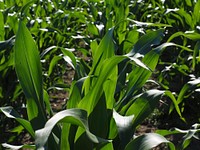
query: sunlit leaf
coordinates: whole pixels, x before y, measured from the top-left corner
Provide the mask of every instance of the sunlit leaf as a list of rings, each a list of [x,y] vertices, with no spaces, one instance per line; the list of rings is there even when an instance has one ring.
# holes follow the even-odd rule
[[[14,150],[27,149],[35,149],[35,145],[27,145],[27,144],[19,146],[12,145],[5,143],[4,143],[1,145],[5,148]]]
[[[55,115],[49,120],[47,122],[45,125],[45,127],[41,129],[36,131],[36,145],[37,149],[41,150],[44,149],[45,144],[47,141],[49,137],[52,130],[57,123],[68,123],[80,126],[82,128],[85,130],[88,137],[91,141],[95,143],[99,143],[103,142],[107,143],[111,142],[108,140],[102,139],[96,136],[89,131],[88,123],[87,118],[87,112],[83,110],[79,109],[69,109],[60,112]]]
[[[61,56],[54,56],[50,63],[48,72],[48,76],[50,76],[53,71],[53,69],[58,62],[60,60],[64,57]]]
[[[119,114],[114,110],[113,113],[113,117],[115,121],[117,126],[120,139],[121,143],[120,144],[120,148],[121,148],[125,149],[124,148],[129,142],[132,137],[134,132],[133,131],[133,127],[132,129],[134,115],[128,116],[122,116]]]
[[[43,88],[42,75],[42,71],[39,54],[37,47],[30,33],[23,22],[21,21],[20,20],[19,28],[16,36],[15,49],[15,66],[18,78],[21,85],[24,93],[27,99],[27,108],[29,120],[31,121],[34,129],[36,129],[40,128],[44,125],[46,118],[44,107],[43,96]]]
[[[162,39],[163,35],[164,37],[163,32],[163,30],[158,30],[156,31],[152,31],[145,35],[141,37],[138,41],[134,46],[134,48],[126,55],[129,56],[133,56],[137,54],[140,54],[140,56],[143,56],[150,51],[152,46],[154,45],[158,45]]]
[[[164,93],[164,91],[154,90],[149,90],[141,95],[137,98],[136,99],[132,104],[127,104],[128,108],[126,112],[126,115],[134,115],[133,122],[133,126],[135,127],[139,125],[143,120],[151,114],[158,104],[159,101],[161,97]]]
[[[170,150],[175,150],[175,146],[172,144],[174,143],[172,143],[162,136],[158,134],[154,133],[149,133],[147,134],[142,135],[138,137],[137,137],[130,142],[126,147],[125,150],[131,150],[135,149],[140,150],[148,150],[154,148],[159,145],[163,143],[167,143],[169,146]]]

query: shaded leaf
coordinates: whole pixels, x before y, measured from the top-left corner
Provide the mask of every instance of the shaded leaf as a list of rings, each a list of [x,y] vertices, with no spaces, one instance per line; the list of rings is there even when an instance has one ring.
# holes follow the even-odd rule
[[[200,78],[193,80],[186,83],[181,90],[178,96],[177,102],[179,105],[182,101],[186,93],[186,92],[195,90],[198,86],[199,88],[200,82]]]
[[[35,134],[33,129],[29,121],[26,120],[20,117],[20,115],[12,108],[14,107],[0,107],[0,110],[9,118],[15,119],[17,121],[24,127],[33,138],[35,137]]]

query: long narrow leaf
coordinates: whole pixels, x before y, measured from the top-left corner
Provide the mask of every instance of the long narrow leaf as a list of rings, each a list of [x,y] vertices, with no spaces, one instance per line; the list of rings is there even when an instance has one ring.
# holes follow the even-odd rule
[[[43,98],[43,93],[42,70],[41,66],[40,59],[37,47],[30,33],[23,22],[21,21],[20,20],[19,27],[16,37],[15,48],[15,66],[18,78],[27,99],[27,108],[29,120],[31,121],[34,129],[37,129],[43,127],[46,119],[45,114]]]
[[[159,101],[161,97],[164,93],[164,91],[156,90],[150,90],[144,93],[134,101],[134,102],[128,109],[126,113],[126,115],[134,115],[133,124],[134,127],[136,127],[147,117],[151,114],[158,104]]]
[[[150,32],[147,34],[141,37],[138,41],[134,46],[134,48],[126,55],[130,57],[131,56],[133,56],[137,54],[140,54],[140,56],[143,56],[150,51],[152,46],[154,45],[158,45],[162,39],[163,35],[164,37],[163,31],[162,29],[160,30]]]
[[[165,143],[169,144],[169,146],[170,150],[175,150],[175,145],[174,147],[173,143],[169,142],[167,139],[160,135],[155,133],[149,133],[144,135],[143,135],[136,138],[132,141],[126,146],[125,150],[131,150],[135,149],[140,150],[149,150],[156,147],[157,146],[163,143]]]
[[[103,64],[100,72],[99,77],[98,77],[95,85],[91,90],[80,102],[78,107],[83,109],[87,110],[88,114],[90,114],[98,102],[103,92],[103,85],[106,80],[114,70],[117,64],[118,64],[127,57],[123,56],[114,56],[110,58],[105,60]]]
[[[57,123],[68,123],[80,126],[82,128],[86,131],[88,137],[92,142],[97,143],[101,143],[103,142],[108,143],[111,141],[103,139],[102,139],[96,136],[89,131],[89,129],[87,119],[87,112],[83,110],[79,109],[69,109],[60,112],[55,115],[49,120],[47,122],[45,125],[45,127],[41,129],[36,131],[36,145],[37,149],[42,150],[44,149],[45,144],[47,141],[49,137],[52,130]]]
[[[22,145],[18,146],[12,145],[5,143],[3,143],[2,146],[8,149],[16,150],[25,149],[30,149],[28,150],[32,149],[35,149],[35,146],[33,145]]]
[[[34,139],[35,135],[35,134],[33,129],[29,121],[26,120],[20,117],[20,115],[11,107],[0,107],[0,109],[8,118],[12,118],[19,122],[29,133]]]
[[[177,102],[179,105],[182,101],[187,91],[191,91],[197,88],[198,86],[199,88],[200,82],[200,78],[190,81],[184,85],[180,92],[178,96]]]
[[[130,140],[133,136],[134,131],[133,133],[132,123],[134,116],[135,115],[127,116],[122,116],[119,114],[114,110],[113,113],[113,117],[115,121],[117,126],[120,139],[120,148],[123,149],[124,149],[124,147],[128,144]]]

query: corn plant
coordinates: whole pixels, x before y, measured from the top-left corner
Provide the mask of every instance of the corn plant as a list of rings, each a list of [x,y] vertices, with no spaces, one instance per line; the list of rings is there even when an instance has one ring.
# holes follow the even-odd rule
[[[101,149],[129,149],[141,147],[141,149],[148,149],[156,146],[162,143],[168,143],[171,149],[174,149],[174,145],[163,137],[154,133],[138,137],[134,137],[134,133],[137,127],[155,108],[164,92],[159,90],[141,91],[142,86],[151,75],[157,64],[159,56],[166,44],[157,47],[153,49],[150,46],[159,44],[163,36],[163,30],[154,31],[150,32],[139,39],[132,50],[127,55],[116,55],[113,37],[114,28],[110,29],[106,34],[96,49],[93,49],[93,62],[89,75],[74,82],[71,91],[70,98],[67,104],[67,110],[64,110],[54,115],[52,113],[46,93],[43,89],[42,72],[39,54],[35,43],[30,33],[23,22],[20,20],[19,29],[16,36],[15,49],[15,67],[21,85],[27,100],[26,105],[28,120],[23,119],[12,107],[2,107],[1,110],[7,117],[14,118],[26,129],[35,140],[35,146],[31,146],[25,145],[24,147],[43,149],[79,149],[83,147],[87,149],[92,149],[96,148]],[[120,70],[119,65],[124,65],[124,69]],[[152,136],[159,140],[152,141]],[[52,117],[48,120],[47,113]],[[151,140],[143,145],[147,140]],[[4,144],[8,148],[10,145]]]
[[[180,56],[188,52],[193,54],[192,64],[193,68],[197,67],[199,44],[197,41],[194,53],[188,46],[187,39],[198,40],[199,37],[197,33],[192,34],[188,33],[178,32],[171,36],[167,32],[171,33],[170,27],[174,25],[173,19],[168,13],[164,14],[165,10],[162,5],[168,6],[167,2],[156,1],[140,2],[115,0],[102,2],[103,1],[67,1],[60,5],[62,1],[29,1],[25,0],[20,2],[15,3],[11,1],[4,2],[9,8],[5,12],[21,9],[20,12],[11,16],[8,15],[10,26],[16,36],[12,61],[14,56],[14,62],[12,65],[15,69],[21,87],[18,87],[16,91],[20,94],[22,89],[26,98],[26,102],[25,107],[27,112],[28,118],[23,118],[12,106],[2,107],[0,109],[8,118],[14,118],[30,135],[35,141],[33,145],[28,145],[14,146],[6,143],[2,144],[5,147],[13,149],[27,148],[32,149],[142,149],[150,149],[155,147],[162,143],[167,143],[168,149],[175,149],[174,144],[163,136],[180,133],[184,135],[182,142],[177,148],[184,149],[189,145],[192,138],[198,139],[198,124],[190,130],[183,131],[178,129],[171,131],[163,130],[139,136],[135,135],[137,128],[153,111],[157,106],[162,96],[166,95],[172,100],[172,104],[170,108],[170,113],[175,109],[182,121],[185,121],[181,113],[184,109],[184,98],[191,94],[190,90],[194,91],[198,94],[199,78],[192,78],[192,81],[188,81],[184,86],[178,96],[172,94],[171,89],[163,83],[164,79],[161,72],[159,83],[163,90],[145,88],[144,86],[153,73],[158,63],[162,64],[164,62],[160,58],[164,49],[175,51],[178,47],[181,49]],[[47,75],[54,84],[58,79],[54,79],[57,67],[60,60],[65,60],[75,71],[75,77],[70,88],[70,96],[65,109],[57,113],[53,112],[50,103],[48,92],[54,85],[46,82]],[[74,47],[87,55],[91,55],[91,61],[89,65],[82,59],[76,58],[74,54],[69,50],[69,47]],[[15,36],[1,43],[0,47],[13,45]],[[184,37],[183,45],[180,41],[175,44],[170,42],[177,36]],[[174,65],[179,71],[184,73],[186,67],[182,66]],[[196,11],[199,6],[199,2],[191,5],[195,5],[195,9],[191,17],[196,16]],[[50,12],[56,14],[49,20],[43,16],[49,15]],[[144,6],[149,10],[142,14],[141,11]],[[198,17],[194,25],[190,25],[192,30],[198,22]],[[79,41],[84,42],[84,48],[80,47]],[[178,19],[183,17],[180,10]],[[30,7],[30,13],[27,8],[32,4],[36,4]],[[162,42],[165,39],[169,39],[167,43]],[[153,13],[157,13],[161,17],[157,17]],[[61,71],[66,71],[62,66]],[[62,84],[61,87],[69,87]],[[134,15],[135,13],[144,15]],[[4,30],[0,30],[3,35]],[[41,59],[46,63],[41,63]],[[190,5],[184,1],[184,4]],[[173,10],[171,14],[175,14]],[[29,31],[26,25],[30,28]]]

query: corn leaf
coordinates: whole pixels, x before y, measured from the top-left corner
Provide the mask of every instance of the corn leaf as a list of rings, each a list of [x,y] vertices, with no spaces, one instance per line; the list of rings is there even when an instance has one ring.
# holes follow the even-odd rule
[[[100,72],[95,85],[90,91],[80,102],[78,106],[78,107],[83,109],[85,110],[90,114],[98,102],[103,92],[103,85],[104,83],[107,79],[115,70],[116,65],[126,58],[125,56],[114,56],[110,58],[105,60],[103,63],[102,68],[101,67]]]
[[[170,150],[175,150],[175,146],[172,144],[174,143],[172,143],[162,136],[158,134],[154,133],[149,133],[138,137],[133,140],[126,146],[125,150],[131,150],[135,149],[140,150],[149,150],[163,143],[167,143],[169,146]]]
[[[192,138],[194,138],[198,140],[199,140],[199,137],[196,135],[198,134],[200,130],[199,128],[199,124],[196,124],[192,125],[191,129],[186,130],[182,130],[177,128],[173,128],[169,130],[158,130],[155,132],[163,136],[173,135],[178,134],[182,134],[184,135],[181,140],[181,142],[177,145],[177,149],[186,149],[187,147],[190,143]]]
[[[3,12],[0,12],[0,41],[3,41],[4,39],[5,32],[4,25],[4,19]]]
[[[143,120],[151,114],[158,104],[159,101],[161,97],[164,93],[164,91],[156,90],[150,90],[148,91],[147,91],[137,98],[131,106],[129,106],[127,111],[126,112],[126,116],[133,115],[134,115],[133,122],[133,127],[137,127]]]
[[[48,76],[50,76],[53,70],[53,69],[58,62],[60,60],[64,57],[61,56],[54,56],[50,63],[48,72]]]
[[[138,21],[130,19],[131,18],[126,19],[134,23],[138,26],[148,26],[161,27],[173,27],[171,25],[167,24],[157,23],[143,22]]]
[[[184,120],[184,118],[183,118],[179,107],[176,99],[173,94],[169,91],[165,91],[165,95],[169,97],[172,101],[175,108],[177,112],[181,118],[182,119]]]
[[[19,27],[16,37],[15,48],[15,64],[16,72],[18,77],[24,93],[27,99],[27,108],[29,120],[30,120],[34,129],[42,128],[44,124],[46,119],[44,107],[43,96],[42,68],[41,67],[40,59],[37,47],[30,33],[23,22],[21,21],[20,20]]]
[[[172,34],[167,41],[168,42],[172,41],[173,39],[179,36],[182,36],[192,40],[199,40],[200,38],[200,34],[195,32],[191,33],[192,32],[184,32],[186,33],[182,32],[177,32],[173,34]]]
[[[133,136],[134,131],[133,133],[132,123],[134,116],[135,115],[126,116],[122,116],[119,114],[114,110],[113,113],[113,117],[116,123],[118,129],[118,133],[120,138],[120,149],[124,149],[124,147],[128,144],[130,140]]]
[[[102,138],[107,138],[108,133],[109,129],[109,122],[112,115],[111,111],[108,111],[106,105],[106,99],[102,96],[95,107],[94,108],[92,112],[89,117],[89,123],[90,131],[97,136],[101,137]]]
[[[195,23],[199,23],[200,19],[199,13],[200,7],[200,1],[198,0],[195,5],[194,8],[193,17],[193,21],[194,19]]]
[[[144,85],[151,75],[153,70],[154,70],[158,62],[159,58],[160,55],[165,48],[170,46],[174,46],[177,44],[171,43],[165,43],[155,48],[145,55],[141,63],[141,60],[139,65],[139,63],[136,63],[136,64],[141,67],[133,66],[132,72],[129,74],[128,79],[129,80],[128,84],[128,88],[122,99],[119,101],[117,105],[121,107],[126,104],[137,91],[139,89]],[[144,67],[145,66],[147,67]]]
[[[103,63],[106,59],[111,57],[114,56],[115,52],[115,47],[113,39],[113,34],[114,28],[111,28],[105,35],[101,41],[98,47],[96,49],[96,45],[95,41],[92,45],[93,62],[92,67],[89,74],[89,77],[94,76],[99,76],[99,73],[101,69]],[[96,84],[96,79],[93,78],[92,82],[90,78],[88,78],[84,83],[84,91],[86,95],[89,92],[91,87]]]
[[[195,67],[197,63],[197,56],[200,50],[200,42],[198,41],[195,46],[194,49],[192,63],[192,69],[195,70]]]
[[[30,149],[28,150],[33,149],[35,150],[35,145],[26,145],[28,144],[18,146],[12,145],[5,143],[4,143],[1,145],[5,148],[15,150],[26,149]]]
[[[154,45],[158,45],[162,39],[163,35],[164,37],[163,31],[161,28],[160,30],[154,31],[152,31],[145,35],[141,37],[138,41],[134,46],[134,48],[126,55],[130,57],[135,55],[138,54],[140,55],[138,56],[143,56],[150,51],[152,46]]]
[[[186,93],[186,92],[195,90],[198,86],[199,88],[200,82],[200,78],[190,81],[184,85],[180,92],[178,96],[177,102],[179,105],[182,101]]]
[[[114,28],[111,28],[106,34],[101,41],[97,49],[92,49],[94,50],[93,53],[93,57],[94,61],[93,64],[94,68],[95,68],[97,64],[101,64],[105,59],[110,57],[114,55],[115,49],[113,38],[113,34]]]
[[[98,137],[91,133],[89,130],[87,118],[87,112],[83,110],[79,109],[69,109],[60,112],[55,115],[50,119],[49,119],[45,125],[45,127],[41,129],[36,131],[36,146],[38,150],[43,150],[46,142],[47,142],[48,139],[52,130],[57,123],[68,123],[73,124],[79,126],[85,130],[88,137],[91,141],[98,144],[99,143],[107,143],[111,142],[111,141],[104,139]]]
[[[34,139],[35,135],[35,134],[33,129],[29,121],[26,120],[20,117],[20,115],[12,108],[14,107],[0,107],[1,112],[2,112],[9,118],[10,118],[14,119],[22,125]]]
[[[15,36],[14,36],[9,39],[4,41],[0,41],[0,51],[6,49],[7,48],[11,48],[14,44]]]
[[[70,94],[70,97],[68,101],[67,106],[68,109],[73,108],[74,108],[78,107],[78,103],[79,103],[81,99],[81,95],[82,91],[81,91],[83,84],[83,83],[86,79],[88,77],[82,78],[75,82],[76,81],[72,82]]]
[[[184,99],[184,97],[188,91],[192,91],[191,92],[198,88],[200,84],[200,79],[198,79],[200,78],[193,80],[186,83],[181,90],[178,96],[177,100],[177,104],[180,104]],[[174,105],[171,105],[170,108],[169,112],[171,113],[174,109]]]

